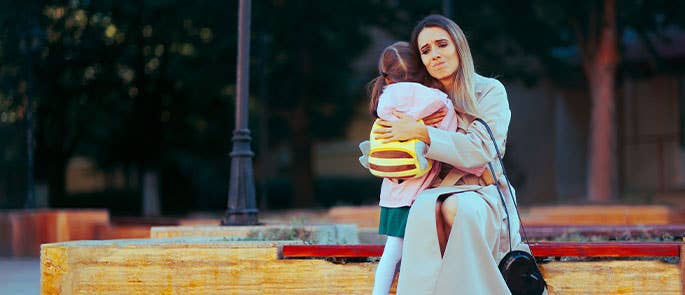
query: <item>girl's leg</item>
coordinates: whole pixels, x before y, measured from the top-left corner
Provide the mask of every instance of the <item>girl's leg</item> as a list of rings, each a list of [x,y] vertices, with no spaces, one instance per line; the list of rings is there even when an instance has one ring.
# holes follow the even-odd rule
[[[393,282],[397,269],[397,268],[402,256],[402,248],[403,238],[388,236],[386,242],[383,253],[377,267],[373,291],[372,295],[387,295]]]

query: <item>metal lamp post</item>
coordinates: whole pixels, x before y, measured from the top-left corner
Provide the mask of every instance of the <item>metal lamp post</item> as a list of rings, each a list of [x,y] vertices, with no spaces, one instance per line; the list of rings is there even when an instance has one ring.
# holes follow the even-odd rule
[[[250,148],[251,139],[248,122],[249,64],[251,0],[240,0],[239,5],[238,36],[238,43],[236,92],[235,127],[232,138],[233,148],[231,154],[231,171],[228,196],[227,212],[221,222],[222,225],[252,225],[258,223],[258,212],[256,205],[252,158],[254,154]]]

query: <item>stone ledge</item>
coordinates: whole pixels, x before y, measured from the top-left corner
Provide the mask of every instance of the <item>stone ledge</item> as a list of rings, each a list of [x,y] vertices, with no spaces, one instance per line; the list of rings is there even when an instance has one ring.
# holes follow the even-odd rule
[[[235,240],[245,239],[260,240],[301,240],[311,244],[360,244],[359,236],[356,225],[352,224],[323,224],[321,225],[267,225],[245,226],[156,226],[151,228],[150,233],[150,238],[196,237],[224,237]]]
[[[301,244],[301,241],[250,241],[230,242],[220,238],[182,238],[93,241],[77,241],[41,245],[41,294],[370,294],[376,263],[368,262],[341,264],[323,260],[279,260],[279,246],[287,244]]]

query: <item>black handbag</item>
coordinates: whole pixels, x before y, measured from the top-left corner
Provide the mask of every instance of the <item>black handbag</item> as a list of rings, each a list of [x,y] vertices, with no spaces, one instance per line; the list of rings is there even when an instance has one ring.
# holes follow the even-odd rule
[[[499,263],[499,269],[509,289],[513,295],[522,294],[526,294],[537,295],[542,294],[546,286],[546,284],[537,266],[535,259],[530,253],[524,251],[517,250],[513,251],[509,251]]]
[[[535,259],[530,253],[518,250],[512,251],[511,238],[511,230],[509,214],[503,194],[500,188],[500,183],[493,168],[492,163],[487,163],[495,180],[495,184],[507,216],[507,223],[509,238],[509,251],[501,260],[498,267],[509,289],[513,295],[536,295],[543,294],[546,287],[546,283],[539,269]],[[476,118],[477,121],[484,125],[490,136],[496,151],[503,175],[507,181],[507,187],[520,221],[520,216],[516,202],[513,196],[513,191],[507,177],[504,167],[501,155],[492,132],[488,124],[480,118]],[[530,244],[525,233],[525,229],[523,229],[526,244]],[[520,227],[523,228],[522,222]]]

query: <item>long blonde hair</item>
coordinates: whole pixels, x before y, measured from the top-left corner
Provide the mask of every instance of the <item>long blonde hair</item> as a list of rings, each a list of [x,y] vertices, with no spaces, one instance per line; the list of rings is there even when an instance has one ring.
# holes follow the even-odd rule
[[[453,21],[441,15],[430,15],[425,18],[416,25],[411,35],[412,52],[420,59],[418,36],[424,28],[431,27],[436,27],[445,30],[450,36],[455,45],[457,54],[459,59],[459,64],[457,70],[452,75],[453,82],[452,89],[446,89],[457,111],[463,112],[476,117],[479,117],[475,92],[474,80],[476,75],[473,60],[467,40],[461,28]]]

